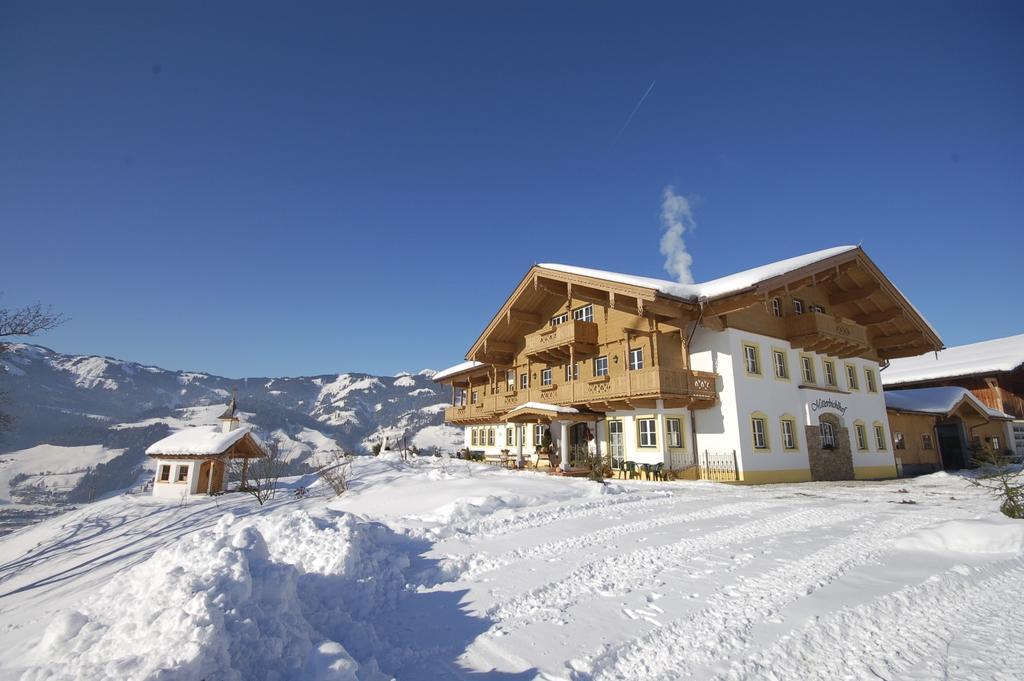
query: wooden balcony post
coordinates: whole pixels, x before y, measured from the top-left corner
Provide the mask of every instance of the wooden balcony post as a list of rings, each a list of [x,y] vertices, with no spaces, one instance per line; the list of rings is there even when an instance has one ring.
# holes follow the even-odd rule
[[[631,346],[630,338],[631,339],[628,329],[625,333],[626,354],[624,357],[624,369],[626,373],[627,383],[627,396],[632,396],[632,380],[629,365]]]
[[[576,368],[575,361],[574,346],[570,344],[569,353],[569,360],[570,364],[569,369],[570,397],[570,401],[574,403],[575,401],[576,387]]]

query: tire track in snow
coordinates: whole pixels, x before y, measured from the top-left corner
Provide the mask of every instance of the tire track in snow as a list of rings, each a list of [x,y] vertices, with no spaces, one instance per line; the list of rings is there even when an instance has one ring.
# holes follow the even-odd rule
[[[734,504],[727,504],[688,513],[647,518],[635,522],[615,524],[605,528],[507,552],[494,558],[488,558],[486,554],[477,554],[463,560],[469,567],[461,574],[460,579],[470,579],[524,560],[544,560],[605,543],[616,538],[652,529],[767,510],[782,506],[783,501],[771,502],[742,502]]]
[[[742,579],[712,595],[704,608],[647,634],[616,646],[595,658],[590,664],[592,675],[579,674],[577,678],[610,679],[632,678],[655,679],[673,679],[692,676],[694,665],[710,665],[721,659],[736,656],[748,643],[753,626],[778,614],[785,606],[826,586],[854,567],[868,562],[890,545],[893,540],[911,531],[959,515],[947,512],[938,517],[934,514],[920,514],[914,517],[898,516],[873,524],[811,554],[751,579]]]
[[[988,678],[1008,681],[1024,678],[1024,643],[1018,634],[1024,626],[1024,559],[1016,558],[975,568],[959,566],[916,585],[909,586],[865,604],[845,609],[808,623],[801,631],[783,638],[770,647],[733,665],[719,680],[740,681],[769,678],[781,681],[826,681],[840,677],[902,679],[912,675],[939,679],[954,671],[954,678]],[[973,631],[981,634],[984,651],[971,650],[971,658],[959,663],[949,655],[950,643],[971,636]],[[986,669],[969,669],[983,659]],[[1016,584],[1017,588],[1006,588],[1007,583]],[[959,669],[949,670],[951,663]]]
[[[684,502],[696,501],[712,497],[708,495],[679,494],[671,492],[653,492],[644,494],[615,495],[594,500],[551,508],[542,507],[504,517],[488,517],[450,528],[451,532],[465,540],[477,540],[502,536],[567,520],[603,515],[609,512],[633,512],[637,509],[658,508]]]
[[[872,511],[866,505],[858,504],[836,508],[817,507],[786,514],[780,517],[763,518],[699,536],[685,539],[671,544],[641,549],[624,554],[610,556],[574,567],[566,577],[492,607],[488,614],[495,620],[507,624],[502,628],[507,632],[519,622],[521,626],[537,621],[554,619],[588,595],[612,595],[654,585],[662,572],[684,567],[698,555],[729,545],[761,537],[804,531],[860,518]]]

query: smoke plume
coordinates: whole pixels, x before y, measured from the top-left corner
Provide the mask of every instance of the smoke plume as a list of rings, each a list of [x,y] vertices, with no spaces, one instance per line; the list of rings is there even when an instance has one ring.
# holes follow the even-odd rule
[[[688,253],[683,237],[687,231],[692,232],[696,227],[690,202],[686,197],[676,194],[672,185],[665,187],[661,209],[661,221],[664,232],[660,242],[660,253],[666,257],[664,268],[681,284],[690,284],[694,282],[691,271],[692,256]]]

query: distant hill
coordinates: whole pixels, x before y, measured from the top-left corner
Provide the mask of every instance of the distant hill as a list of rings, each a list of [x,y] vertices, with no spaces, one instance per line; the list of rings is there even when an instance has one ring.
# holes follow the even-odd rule
[[[38,345],[10,344],[0,358],[0,391],[8,397],[3,409],[15,417],[14,429],[0,435],[0,497],[0,503],[41,505],[86,501],[134,484],[145,474],[145,446],[176,429],[215,421],[218,409],[236,388],[242,420],[254,426],[263,437],[277,440],[287,460],[300,469],[321,451],[337,449],[358,453],[368,452],[373,442],[387,438],[391,444],[404,437],[421,448],[456,448],[460,431],[442,424],[446,396],[431,379],[433,370],[384,376],[355,373],[289,378],[255,377],[231,379],[200,372],[174,371],[106,357],[61,354]]]

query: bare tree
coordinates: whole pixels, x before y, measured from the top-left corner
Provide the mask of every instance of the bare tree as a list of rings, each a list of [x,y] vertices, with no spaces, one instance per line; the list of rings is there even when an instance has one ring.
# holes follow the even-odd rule
[[[265,442],[266,456],[249,460],[246,472],[245,479],[238,489],[254,497],[261,506],[275,497],[283,466],[279,447],[276,441],[269,440]]]
[[[318,478],[327,484],[337,497],[341,495],[348,489],[348,482],[353,456],[338,450],[332,450],[322,459],[318,458],[314,463]]]
[[[967,479],[974,485],[980,487],[999,499],[1001,512],[1008,517],[1019,519],[1024,518],[1024,470],[1011,451],[990,451],[980,447],[972,448],[972,457],[978,467],[975,476]]]
[[[44,308],[39,302],[35,304],[16,309],[0,308],[0,356],[6,351],[6,344],[2,339],[12,337],[30,337],[57,327],[68,320],[61,314],[54,312],[48,307]],[[0,433],[11,428],[14,419],[8,414],[0,410]],[[0,392],[0,406],[10,401],[5,393]],[[4,370],[0,366],[0,374]]]
[[[49,306],[45,308],[39,303],[16,309],[0,308],[0,338],[7,337],[27,337],[51,330],[61,325],[67,320],[62,314],[54,312]]]

